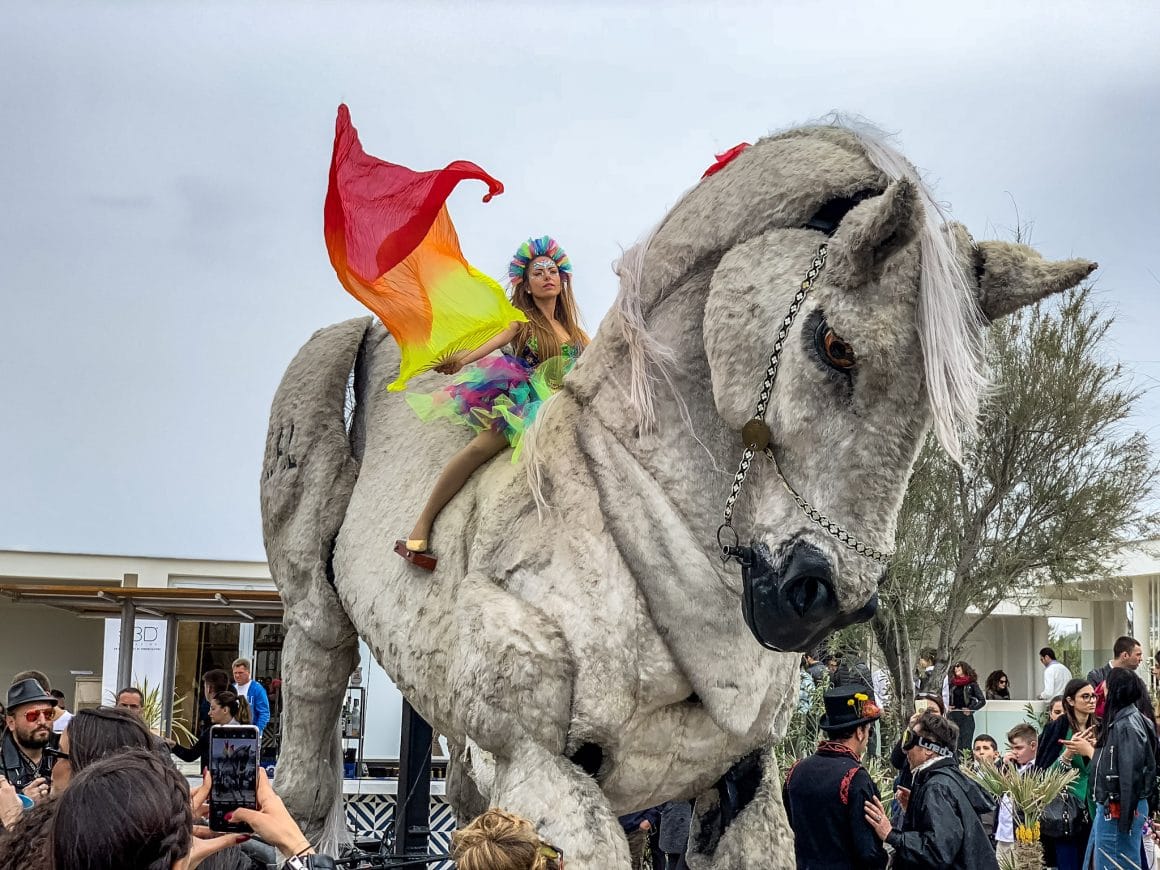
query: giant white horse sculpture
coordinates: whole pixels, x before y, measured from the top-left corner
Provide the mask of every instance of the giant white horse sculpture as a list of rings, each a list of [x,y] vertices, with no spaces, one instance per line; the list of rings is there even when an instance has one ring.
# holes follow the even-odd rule
[[[284,746],[277,783],[289,807],[317,833],[338,802],[336,722],[360,636],[411,703],[450,740],[466,774],[452,791],[462,806],[486,801],[526,815],[567,852],[569,870],[628,868],[628,849],[616,816],[670,799],[700,796],[692,862],[717,869],[794,866],[775,767],[766,752],[792,708],[798,657],[759,646],[742,618],[742,576],[717,547],[721,514],[776,343],[778,361],[766,392],[772,461],[756,451],[732,514],[748,584],[750,624],[769,646],[788,651],[808,648],[835,627],[869,615],[883,567],[874,551],[888,551],[910,467],[931,420],[949,450],[975,412],[982,383],[980,343],[986,322],[1077,283],[1095,267],[1084,260],[1048,263],[1024,245],[972,241],[960,226],[945,225],[911,166],[871,134],[821,124],[764,139],[692,189],[620,264],[620,296],[561,392],[545,407],[519,466],[501,457],[479,473],[441,515],[435,530],[440,567],[429,576],[391,554],[392,542],[412,522],[440,466],[465,439],[463,430],[420,423],[400,398],[383,389],[397,374],[398,349],[385,331],[365,317],[326,328],[311,338],[291,364],[274,399],[261,487],[266,552],[286,606]],[[717,805],[713,784],[749,756],[731,812]],[[808,272],[821,264],[809,292],[799,293]],[[763,441],[761,427],[750,427],[747,442]],[[352,370],[354,408],[344,407]]]

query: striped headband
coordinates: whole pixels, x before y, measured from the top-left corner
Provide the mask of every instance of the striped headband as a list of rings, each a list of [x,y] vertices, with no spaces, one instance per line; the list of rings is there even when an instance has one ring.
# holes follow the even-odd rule
[[[521,244],[513,257],[509,266],[509,277],[515,282],[522,281],[528,266],[534,259],[545,256],[550,257],[555,263],[560,271],[571,276],[572,270],[572,265],[566,253],[557,241],[548,236],[543,236],[536,238],[531,238]]]

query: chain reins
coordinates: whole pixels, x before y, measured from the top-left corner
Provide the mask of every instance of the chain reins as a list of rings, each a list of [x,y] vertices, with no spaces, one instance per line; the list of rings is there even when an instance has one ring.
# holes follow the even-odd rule
[[[756,454],[764,453],[772,463],[779,480],[798,506],[808,518],[848,548],[874,561],[886,565],[893,554],[879,550],[865,543],[815,508],[790,485],[779,466],[771,444],[772,437],[766,416],[782,352],[791,327],[814,283],[824,267],[828,251],[827,245],[823,242],[819,247],[786,315],[781,322],[765,374],[754,416],[743,427],[741,433],[744,448],[723,513],[724,523],[718,528],[717,537],[723,559],[743,562],[745,549],[739,546],[739,537],[732,524],[734,508]],[[724,543],[721,536],[727,531],[732,534],[732,546]]]

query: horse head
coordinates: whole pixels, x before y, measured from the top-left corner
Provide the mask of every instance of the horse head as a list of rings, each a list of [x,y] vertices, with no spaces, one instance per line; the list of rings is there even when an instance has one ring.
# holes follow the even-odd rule
[[[809,649],[831,631],[873,615],[910,470],[932,421],[943,447],[957,458],[961,434],[970,432],[985,385],[983,338],[989,321],[1080,282],[1096,265],[1080,259],[1050,264],[1026,246],[998,242],[973,243],[963,227],[947,222],[914,168],[872,131],[834,126],[804,127],[762,140],[688,192],[653,233],[621,262],[622,287],[616,310],[633,361],[631,390],[640,429],[663,417],[656,368],[696,370],[703,357],[710,381],[697,396],[692,384],[676,402],[713,415],[712,428],[735,433],[713,445],[722,466],[749,466],[743,482],[710,488],[704,497],[721,505],[735,493],[723,544],[742,564],[747,622],[764,646],[787,651]],[[700,346],[689,361],[688,318],[691,298],[702,312]]]

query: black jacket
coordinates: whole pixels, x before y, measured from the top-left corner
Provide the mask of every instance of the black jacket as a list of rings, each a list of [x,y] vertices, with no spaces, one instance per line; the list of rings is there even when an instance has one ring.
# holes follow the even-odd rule
[[[987,703],[982,691],[975,680],[964,686],[951,685],[949,690],[950,702],[948,709],[960,709],[979,710]]]
[[[196,743],[191,747],[187,748],[177,744],[167,748],[169,752],[186,762],[191,762],[200,759],[200,770],[204,772],[210,765],[210,748],[209,743],[210,729],[206,728],[201,733]]]
[[[1156,782],[1156,764],[1157,740],[1155,728],[1136,707],[1120,710],[1108,726],[1108,732],[1102,746],[1097,747],[1090,768],[1094,802],[1101,805],[1111,800],[1119,800],[1121,812],[1118,824],[1121,833],[1127,833],[1132,827],[1134,810],[1139,800],[1151,798]]]
[[[43,755],[38,767],[30,767],[27,759],[16,745],[15,736],[6,729],[0,737],[0,776],[6,779],[19,791],[40,776],[50,781],[52,767],[55,760],[47,754]],[[59,745],[59,735],[54,733],[49,745],[56,749]]]
[[[995,801],[979,786],[960,772],[954,759],[944,758],[915,773],[913,787],[901,830],[894,830],[888,835],[887,843],[895,849],[894,868],[898,870],[999,870],[994,850],[980,820],[980,814],[995,811]]]
[[[1102,683],[1106,681],[1108,675],[1113,667],[1110,662],[1098,668],[1093,669],[1088,673],[1087,678],[1090,685],[1094,688],[1098,687]]]
[[[851,752],[839,748],[821,746],[816,753],[797,763],[789,772],[783,794],[784,805],[795,836],[795,850],[798,870],[879,870],[887,865],[887,855],[880,840],[866,822],[864,803],[879,794],[870,776]]]
[[[1067,716],[1062,716],[1055,720],[1048,722],[1039,738],[1035,761],[1035,768],[1047,771],[1058,760],[1062,753],[1064,748],[1059,741],[1068,737],[1071,726]]]

